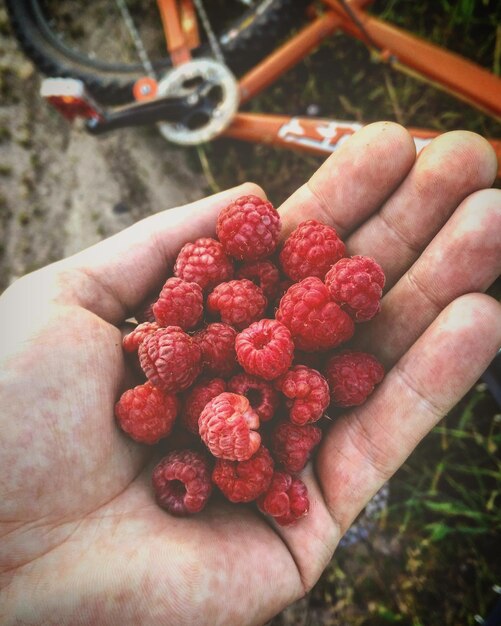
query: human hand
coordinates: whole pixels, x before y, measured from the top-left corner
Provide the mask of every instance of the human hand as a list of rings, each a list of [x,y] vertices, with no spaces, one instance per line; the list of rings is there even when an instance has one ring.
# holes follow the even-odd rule
[[[471,133],[457,132],[439,137],[415,160],[413,143],[406,131],[393,123],[378,123],[361,130],[337,152],[281,208],[285,236],[302,220],[315,218],[335,226],[351,253],[373,256],[384,268],[388,282],[381,315],[357,331],[359,346],[379,356],[389,373],[367,403],[335,421],[325,436],[314,465],[302,473],[310,493],[310,514],[291,527],[278,527],[250,507],[212,501],[203,512],[191,518],[173,518],[154,503],[149,480],[155,452],[128,439],[115,425],[113,404],[134,379],[123,358],[120,327],[149,294],[159,291],[183,242],[214,234],[217,213],[231,198],[250,193],[265,196],[257,186],[247,184],[184,207],[160,213],[79,254],[23,278],[9,288],[0,301],[1,355],[0,378],[0,538],[0,622],[35,624],[262,624],[312,587],[331,558],[338,541],[365,504],[405,460],[419,441],[476,381],[501,344],[500,304],[480,293],[500,274],[501,191],[487,189],[495,178],[495,159],[486,141]]]

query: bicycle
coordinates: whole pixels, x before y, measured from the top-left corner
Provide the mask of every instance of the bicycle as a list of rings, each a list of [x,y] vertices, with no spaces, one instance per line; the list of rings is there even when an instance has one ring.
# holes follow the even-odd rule
[[[383,61],[396,68],[414,72],[497,119],[501,118],[501,79],[469,61],[412,35],[368,14],[365,9],[371,0],[323,0],[315,4],[308,0],[239,0],[246,9],[217,35],[202,0],[156,0],[157,12],[146,10],[143,3],[121,0],[110,3],[90,3],[97,21],[100,17],[106,32],[120,22],[103,11],[103,5],[113,4],[133,44],[132,50],[119,38],[109,35],[99,43],[94,32],[71,34],[74,27],[55,2],[36,0],[7,0],[7,6],[16,34],[24,49],[43,73],[59,78],[44,80],[41,94],[67,118],[84,117],[87,131],[96,135],[123,127],[157,123],[161,133],[168,141],[182,145],[196,145],[222,136],[321,154],[332,152],[360,127],[360,123],[317,118],[242,112],[241,107],[270,85],[339,29],[363,42]],[[438,135],[438,131],[410,128],[418,150]],[[501,140],[490,139],[491,143],[501,161]],[[154,58],[155,52],[160,50],[162,41],[167,43],[167,51]],[[116,62],[114,54],[125,55],[124,61]],[[138,3],[142,10],[141,23],[137,18]],[[87,34],[87,50],[80,49]],[[140,63],[134,61],[131,52],[139,57]],[[206,41],[202,42],[202,29],[206,34]],[[293,26],[300,30],[290,35]],[[163,28],[159,28],[159,13]],[[285,42],[276,45],[287,35]]]

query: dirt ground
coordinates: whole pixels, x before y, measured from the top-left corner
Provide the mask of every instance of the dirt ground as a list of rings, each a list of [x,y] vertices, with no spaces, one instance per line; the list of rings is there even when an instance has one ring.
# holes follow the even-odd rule
[[[144,216],[203,197],[208,192],[204,177],[189,169],[184,151],[169,147],[155,129],[130,129],[99,139],[89,136],[82,130],[68,124],[39,97],[40,78],[33,66],[21,53],[8,28],[6,12],[0,2],[0,291],[18,277],[34,269],[78,251],[103,238],[117,232]]]

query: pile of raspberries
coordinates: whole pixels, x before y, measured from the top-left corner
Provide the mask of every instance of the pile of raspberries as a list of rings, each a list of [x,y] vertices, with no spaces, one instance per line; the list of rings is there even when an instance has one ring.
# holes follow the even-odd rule
[[[307,488],[298,475],[322,439],[323,430],[338,410],[362,404],[384,376],[383,366],[371,354],[340,348],[353,337],[356,324],[371,320],[379,311],[385,278],[381,267],[370,257],[345,255],[347,249],[334,228],[311,219],[300,223],[277,251],[281,226],[279,214],[271,203],[250,194],[233,200],[217,217],[217,239],[201,238],[184,245],[177,256],[172,276],[167,279],[156,301],[135,317],[139,323],[123,340],[124,350],[138,360],[146,382],[124,392],[114,408],[118,424],[134,441],[151,445],[168,436],[175,443],[181,429],[190,446],[169,451],[153,470],[152,481],[156,502],[175,516],[201,512],[216,489],[232,503],[252,503],[282,526],[291,524],[309,512]]]

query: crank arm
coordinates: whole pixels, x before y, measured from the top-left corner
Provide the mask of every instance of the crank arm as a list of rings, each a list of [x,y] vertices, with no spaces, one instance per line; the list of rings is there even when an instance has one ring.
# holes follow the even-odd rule
[[[141,102],[122,108],[110,113],[105,112],[100,116],[87,119],[85,125],[88,132],[93,135],[100,135],[113,130],[134,126],[150,125],[159,122],[168,122],[173,123],[182,121],[190,110],[199,102],[199,96],[196,91],[185,97],[165,97]]]

